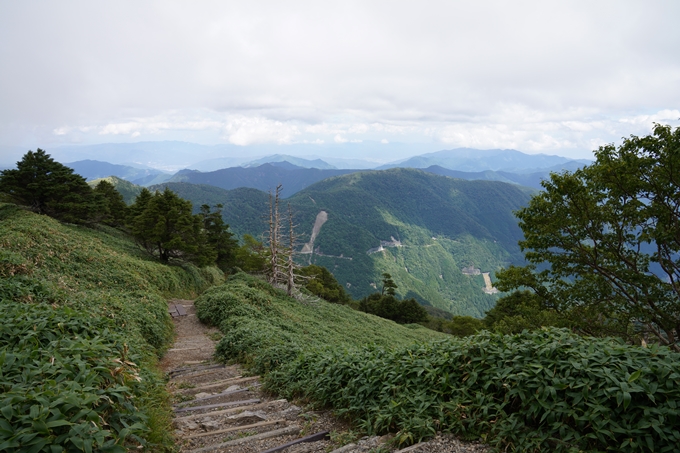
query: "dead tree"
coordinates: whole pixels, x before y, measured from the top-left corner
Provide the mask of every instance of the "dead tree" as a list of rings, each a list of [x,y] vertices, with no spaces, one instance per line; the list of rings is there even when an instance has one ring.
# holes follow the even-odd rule
[[[290,204],[288,204],[289,237],[289,241],[287,251],[287,264],[286,268],[287,284],[287,294],[291,297],[295,286],[296,272],[299,266],[294,260],[294,250],[298,238],[295,232],[296,225],[294,225],[292,211]]]
[[[296,226],[293,221],[292,208],[288,204],[287,222],[288,220],[288,243],[285,245],[283,222],[286,220],[280,211],[280,195],[282,186],[279,183],[274,193],[270,192],[269,201],[269,259],[266,272],[268,282],[274,286],[285,287],[289,296],[292,296],[296,286],[296,282],[300,277],[295,273],[300,266],[294,261],[295,251],[295,247],[297,243],[298,237],[295,232]]]

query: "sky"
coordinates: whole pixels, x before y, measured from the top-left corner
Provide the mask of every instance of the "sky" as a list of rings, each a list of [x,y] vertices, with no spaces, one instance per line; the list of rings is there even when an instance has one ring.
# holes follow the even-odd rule
[[[7,157],[13,150],[110,143],[176,140],[207,145],[230,144],[246,155],[258,145],[280,145],[282,153],[305,155],[305,149],[348,143],[373,143],[404,152],[465,147],[484,149],[501,148],[587,159],[600,144],[620,143],[622,136],[650,134],[653,122],[680,126],[680,2],[674,1],[403,1],[170,1],[42,1],[0,2],[0,152]]]

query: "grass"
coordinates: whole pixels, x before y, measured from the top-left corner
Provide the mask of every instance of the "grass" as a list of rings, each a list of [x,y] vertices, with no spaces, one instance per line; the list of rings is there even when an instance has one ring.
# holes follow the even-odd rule
[[[224,360],[237,360],[252,368],[253,373],[265,373],[290,360],[302,352],[332,346],[336,348],[354,348],[369,344],[388,346],[396,346],[445,337],[445,335],[417,325],[399,325],[394,322],[356,311],[347,306],[319,301],[307,304],[301,303],[257,278],[240,272],[230,277],[225,284],[211,288],[201,295],[195,302],[198,317],[202,321],[220,328],[224,335],[216,347],[217,354]]]
[[[91,228],[62,224],[46,216],[36,215],[11,204],[0,204],[0,305],[5,313],[15,313],[15,320],[1,325],[0,355],[4,354],[2,376],[15,376],[2,381],[1,406],[15,407],[15,413],[9,410],[0,412],[0,451],[25,451],[28,443],[42,438],[55,447],[61,442],[66,449],[85,450],[89,448],[115,451],[118,446],[127,446],[131,440],[150,449],[172,449],[169,425],[171,416],[162,378],[156,369],[157,360],[169,346],[173,337],[172,323],[167,311],[167,297],[193,297],[212,285],[223,282],[223,274],[216,268],[199,269],[191,265],[162,265],[144,253],[122,232],[106,227]],[[67,368],[70,358],[59,356],[59,345],[66,340],[60,326],[81,325],[90,321],[104,323],[101,328],[87,328],[81,337],[83,354],[101,347],[104,363],[97,362],[97,354],[77,364],[98,383],[91,389],[102,398],[112,398],[113,386],[103,375],[116,373],[116,357],[131,357],[131,370],[141,378],[141,382],[125,381],[124,398],[134,398],[134,409],[126,408],[140,416],[132,429],[113,430],[106,418],[89,445],[72,443],[78,436],[68,434],[78,423],[78,416],[61,426],[56,418],[45,428],[42,424],[28,430],[18,418],[24,407],[46,407],[66,394],[59,382],[73,382],[79,374],[54,380],[49,367],[35,375],[42,393],[32,393],[22,388],[21,379],[33,365],[40,367],[51,361]],[[54,355],[37,354],[29,345],[13,342],[11,332],[23,318],[36,320],[33,326],[43,349],[57,348]],[[82,410],[95,410],[99,403],[95,401]],[[39,442],[31,447],[40,452]]]
[[[393,442],[404,447],[446,430],[466,439],[480,439],[499,451],[552,451],[569,453],[612,451],[635,452],[675,452],[680,442],[680,357],[664,347],[641,348],[613,339],[584,338],[557,328],[511,335],[484,333],[457,339],[416,326],[403,326],[338,305],[321,302],[306,304],[289,298],[281,291],[252,276],[237,273],[224,284],[210,289],[195,301],[200,319],[220,327],[224,335],[216,349],[223,360],[237,360],[264,376],[265,389],[287,398],[303,398],[353,421],[353,428],[369,434],[397,433]]]

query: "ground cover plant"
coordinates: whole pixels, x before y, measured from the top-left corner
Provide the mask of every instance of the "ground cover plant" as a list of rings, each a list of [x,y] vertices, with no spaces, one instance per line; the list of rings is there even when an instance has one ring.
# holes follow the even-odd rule
[[[225,360],[237,360],[249,366],[254,373],[264,373],[292,360],[304,351],[319,349],[330,346],[340,349],[356,348],[368,344],[377,344],[385,347],[410,344],[416,341],[426,341],[446,336],[418,325],[399,325],[391,321],[356,311],[349,307],[320,300],[303,303],[287,296],[284,291],[275,288],[258,278],[240,272],[229,277],[225,284],[208,289],[195,302],[198,317],[202,321],[219,327],[224,335],[216,347],[217,355]]]
[[[209,286],[223,281],[222,273],[216,268],[201,269],[189,264],[178,266],[162,265],[140,249],[128,236],[110,227],[86,227],[62,224],[47,216],[34,214],[14,205],[0,203],[0,307],[4,316],[0,325],[0,451],[64,451],[117,450],[121,447],[145,443],[160,449],[171,444],[168,427],[170,413],[165,402],[164,383],[154,368],[156,361],[172,341],[172,325],[167,310],[167,297],[193,297]]]
[[[305,396],[354,420],[368,433],[398,432],[397,441],[407,445],[433,435],[438,430],[449,431],[468,438],[480,438],[500,450],[575,452],[579,451],[664,452],[678,451],[680,435],[680,355],[664,347],[642,348],[611,339],[583,338],[563,329],[546,330],[510,335],[484,333],[469,337],[394,348],[372,346],[353,351],[331,348],[324,351],[305,352],[267,376],[267,388],[289,396]]]

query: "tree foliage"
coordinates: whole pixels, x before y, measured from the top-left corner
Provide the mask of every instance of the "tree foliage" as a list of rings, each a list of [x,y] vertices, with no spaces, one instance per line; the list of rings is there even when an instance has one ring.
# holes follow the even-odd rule
[[[301,281],[303,286],[312,293],[321,298],[329,302],[347,304],[351,299],[329,270],[323,266],[313,265],[308,265],[300,269],[298,273],[302,277]]]
[[[100,222],[113,226],[119,227],[124,226],[127,215],[128,209],[127,205],[124,200],[122,194],[109,182],[105,180],[101,180],[94,188],[94,192],[100,195],[104,201],[104,206],[102,211],[100,214]]]
[[[0,192],[6,195],[9,200],[17,204],[27,206],[36,213],[48,215],[64,222],[77,223],[88,223],[94,221],[105,208],[102,198],[96,195],[80,175],[74,174],[73,170],[52,159],[44,150],[38,148],[36,152],[28,151],[17,164],[17,168],[0,171]]]
[[[596,163],[571,173],[552,174],[550,180],[543,183],[545,191],[533,197],[528,206],[516,212],[525,238],[520,244],[530,265],[524,267],[512,267],[499,273],[497,287],[504,291],[522,288],[530,289],[545,307],[571,319],[580,330],[593,334],[615,334],[623,337],[650,336],[679,350],[680,312],[680,129],[656,124],[652,134],[644,137],[631,136],[618,147],[612,145],[602,146],[595,153]]]
[[[181,198],[167,187],[163,192],[152,193],[146,189],[142,190],[135,203],[129,207],[128,224],[131,232],[148,252],[157,256],[164,262],[174,259],[189,261],[201,266],[217,264],[225,271],[234,264],[236,243],[228,230],[228,226],[223,222],[220,209],[212,213],[208,205],[202,206],[200,214],[196,215],[192,214],[192,203]]]
[[[236,261],[235,251],[238,244],[229,230],[229,226],[224,221],[222,215],[222,204],[217,204],[213,212],[209,205],[205,204],[201,206],[199,215],[203,222],[203,231],[205,235],[205,245],[212,248],[216,254],[215,263],[218,267],[224,271],[230,270],[235,265]]]

